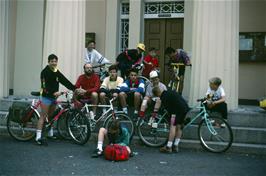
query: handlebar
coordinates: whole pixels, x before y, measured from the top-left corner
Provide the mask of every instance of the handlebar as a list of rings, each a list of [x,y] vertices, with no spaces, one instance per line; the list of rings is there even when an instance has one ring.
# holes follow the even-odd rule
[[[198,99],[195,101],[203,103],[208,99],[206,98],[200,98],[202,99]]]
[[[171,66],[179,67],[180,66],[192,66],[192,64],[186,65],[182,63],[171,63]]]
[[[94,68],[103,67],[107,65],[111,65],[111,63],[103,63],[105,64],[101,64],[93,66],[91,67]]]

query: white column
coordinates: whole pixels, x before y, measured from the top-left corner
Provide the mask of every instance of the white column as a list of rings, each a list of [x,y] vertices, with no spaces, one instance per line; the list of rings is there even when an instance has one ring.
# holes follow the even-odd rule
[[[192,41],[192,55],[193,59],[190,97],[190,103],[195,103],[195,100],[204,96],[206,92],[209,78],[216,76],[220,77],[223,81],[222,84],[225,90],[229,109],[235,109],[238,105],[238,68],[239,64],[238,59],[238,45],[239,41],[238,37],[239,29],[239,1],[235,0],[227,1],[195,1],[193,7]]]
[[[44,8],[44,0],[32,1],[21,0],[17,2],[17,6],[16,29],[16,39],[15,48],[13,48],[13,52],[15,52],[14,67],[14,95],[29,95],[30,91],[40,89],[40,74],[42,57],[43,39],[43,30],[44,22],[43,18]]]
[[[8,95],[8,30],[8,13],[9,1],[5,0],[4,1],[0,1],[0,98]]]
[[[59,60],[58,65],[59,70],[73,83],[75,83],[77,78],[83,71],[84,56],[85,36],[85,9],[86,5],[84,0],[74,1],[76,0],[61,1],[47,0],[46,9],[45,24],[44,41],[43,64],[44,68],[47,64],[47,60],[48,56],[52,53],[58,56]]]
[[[136,48],[136,46],[139,42],[144,43],[143,32],[143,11],[142,4],[143,4],[142,0],[130,0],[130,4],[129,19],[129,42],[128,47],[131,48]]]
[[[106,3],[106,32],[105,51],[105,55],[111,62],[115,62],[115,59],[118,53],[119,37],[119,14],[120,10],[119,9],[119,5],[120,1],[118,0],[107,0]]]

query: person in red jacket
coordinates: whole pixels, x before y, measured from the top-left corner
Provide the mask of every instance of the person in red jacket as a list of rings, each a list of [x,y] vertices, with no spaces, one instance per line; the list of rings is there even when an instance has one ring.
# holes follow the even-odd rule
[[[149,49],[149,53],[144,59],[144,68],[142,74],[144,76],[147,78],[149,78],[149,75],[151,71],[155,70],[159,71],[159,62],[157,56],[156,49],[153,47]]]
[[[80,75],[75,85],[77,89],[76,90],[74,94],[74,99],[91,99],[91,103],[94,105],[97,105],[98,101],[98,92],[100,88],[100,81],[99,76],[94,73],[93,68],[91,64],[86,63],[83,67],[84,69],[84,74]],[[93,111],[95,115],[96,112],[96,107],[93,107]]]

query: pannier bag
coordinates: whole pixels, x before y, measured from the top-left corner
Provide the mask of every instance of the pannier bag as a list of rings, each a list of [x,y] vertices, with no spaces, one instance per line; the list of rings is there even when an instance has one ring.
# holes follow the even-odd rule
[[[22,123],[26,121],[27,119],[27,115],[26,117],[27,112],[29,112],[31,105],[31,103],[29,102],[22,102],[16,101],[18,102],[13,102],[13,103],[9,109],[9,113],[8,115],[11,120],[12,121],[18,123]]]
[[[126,146],[122,146],[118,144],[109,144],[111,145],[107,145],[104,150],[104,155],[106,160],[115,161],[123,161],[128,160],[129,156],[129,153]]]

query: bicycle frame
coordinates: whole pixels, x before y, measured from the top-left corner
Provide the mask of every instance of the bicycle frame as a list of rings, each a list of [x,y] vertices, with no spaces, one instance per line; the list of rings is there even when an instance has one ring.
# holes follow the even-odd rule
[[[197,105],[192,108],[193,109],[199,109],[200,111],[197,115],[193,117],[189,123],[184,126],[183,130],[185,130],[187,128],[200,117],[202,118],[200,119],[204,119],[207,125],[207,127],[212,134],[214,135],[218,134],[217,133],[211,124],[211,121],[208,119],[209,115],[204,105],[205,101],[204,101],[199,104],[201,105]]]
[[[106,120],[108,116],[108,115],[111,111],[113,116],[115,115],[113,106],[112,102],[117,98],[111,98],[113,99],[109,100],[109,104],[111,105],[97,105],[89,104],[85,103],[85,104],[81,110],[83,112],[85,111],[86,114],[89,114],[90,109],[88,108],[95,107],[104,108],[108,108],[97,120],[95,119],[91,119],[93,118],[89,117],[90,122],[94,121],[93,122],[93,123],[94,124],[90,123],[92,129],[94,128],[97,123],[103,119],[105,119]]]

